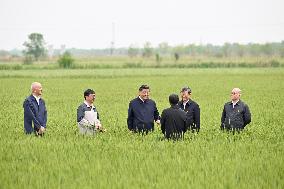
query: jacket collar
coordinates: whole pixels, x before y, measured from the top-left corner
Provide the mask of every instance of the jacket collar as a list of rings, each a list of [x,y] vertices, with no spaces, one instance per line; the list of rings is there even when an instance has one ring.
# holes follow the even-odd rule
[[[93,107],[95,106],[93,104],[89,105],[85,100],[84,103],[88,108]]]
[[[148,98],[147,100],[143,100],[139,95],[137,98],[140,103],[147,103],[148,102]]]
[[[179,108],[178,104],[174,105],[171,105],[171,108],[175,109],[179,109],[180,107]]]

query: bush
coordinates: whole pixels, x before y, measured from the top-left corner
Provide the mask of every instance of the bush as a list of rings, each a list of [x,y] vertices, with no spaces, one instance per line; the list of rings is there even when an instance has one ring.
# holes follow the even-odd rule
[[[270,61],[271,66],[274,67],[280,67],[280,63],[276,60],[271,60],[273,61]]]
[[[58,60],[59,67],[64,68],[71,68],[74,62],[74,60],[69,52],[65,52]]]

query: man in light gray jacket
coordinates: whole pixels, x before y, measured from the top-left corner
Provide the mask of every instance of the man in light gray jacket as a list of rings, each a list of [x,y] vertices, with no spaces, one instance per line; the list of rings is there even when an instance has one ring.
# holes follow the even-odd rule
[[[96,131],[105,131],[102,126],[99,119],[99,115],[96,108],[93,104],[95,99],[95,91],[91,89],[87,89],[84,93],[84,102],[78,107],[77,112],[77,120],[79,131],[82,134],[89,134],[94,135]]]

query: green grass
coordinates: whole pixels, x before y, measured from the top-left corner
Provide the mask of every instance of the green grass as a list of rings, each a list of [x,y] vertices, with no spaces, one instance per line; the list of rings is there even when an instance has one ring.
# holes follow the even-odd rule
[[[268,67],[284,67],[284,58],[275,56],[267,57],[242,57],[244,58],[236,57],[223,57],[219,58],[213,57],[198,56],[194,57],[190,56],[183,56],[177,61],[171,56],[162,56],[160,62],[157,62],[154,56],[149,58],[135,57],[131,58],[127,56],[99,56],[95,57],[86,57],[74,58],[74,64],[72,64],[71,69],[97,69],[130,68],[236,68],[245,68]],[[23,64],[23,61],[20,59],[6,61],[0,60],[0,70],[14,70],[49,69],[53,70],[55,69],[59,69],[59,66],[57,62],[58,58],[55,58],[38,61],[31,64]]]
[[[283,132],[284,90],[284,68],[270,68],[206,69],[125,69],[71,70],[0,70],[0,104],[1,108],[0,121],[0,189],[19,188],[266,188],[284,188],[284,136]],[[160,130],[157,126],[154,132],[144,137],[130,134],[127,129],[126,122],[128,104],[130,100],[136,97],[139,85],[146,83],[151,86],[151,96],[157,103],[160,114],[163,109],[168,107],[168,96],[172,93],[179,93],[180,88],[187,84],[193,89],[193,99],[198,102],[201,108],[201,132],[197,134],[187,133],[184,141],[175,142],[162,140],[162,135]],[[25,97],[29,95],[30,84],[34,81],[38,81],[43,84],[44,96],[48,111],[48,130],[46,136],[42,138],[27,136],[23,133],[23,112],[22,103]],[[249,105],[252,113],[252,122],[244,132],[236,135],[219,132],[221,111],[225,102],[229,100],[230,90],[234,87],[240,87],[243,91],[242,99]],[[83,100],[83,91],[89,87],[95,89],[97,98],[96,104],[101,116],[102,124],[108,129],[107,133],[99,134],[95,138],[80,136],[77,131],[76,122],[76,109]]]

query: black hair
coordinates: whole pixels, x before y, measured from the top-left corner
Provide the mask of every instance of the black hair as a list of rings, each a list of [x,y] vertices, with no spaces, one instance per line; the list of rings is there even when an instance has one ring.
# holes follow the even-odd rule
[[[84,96],[85,100],[87,95],[88,96],[91,94],[95,94],[95,91],[91,89],[87,89],[86,91],[85,89]]]
[[[177,104],[179,100],[179,96],[176,94],[171,94],[169,97],[169,103],[172,105],[176,105]]]
[[[192,91],[191,88],[187,86],[185,88],[184,86],[181,90],[181,92],[183,92],[187,91],[189,95]]]
[[[147,85],[142,85],[139,87],[139,91],[142,91],[144,89],[149,89],[151,88]]]

